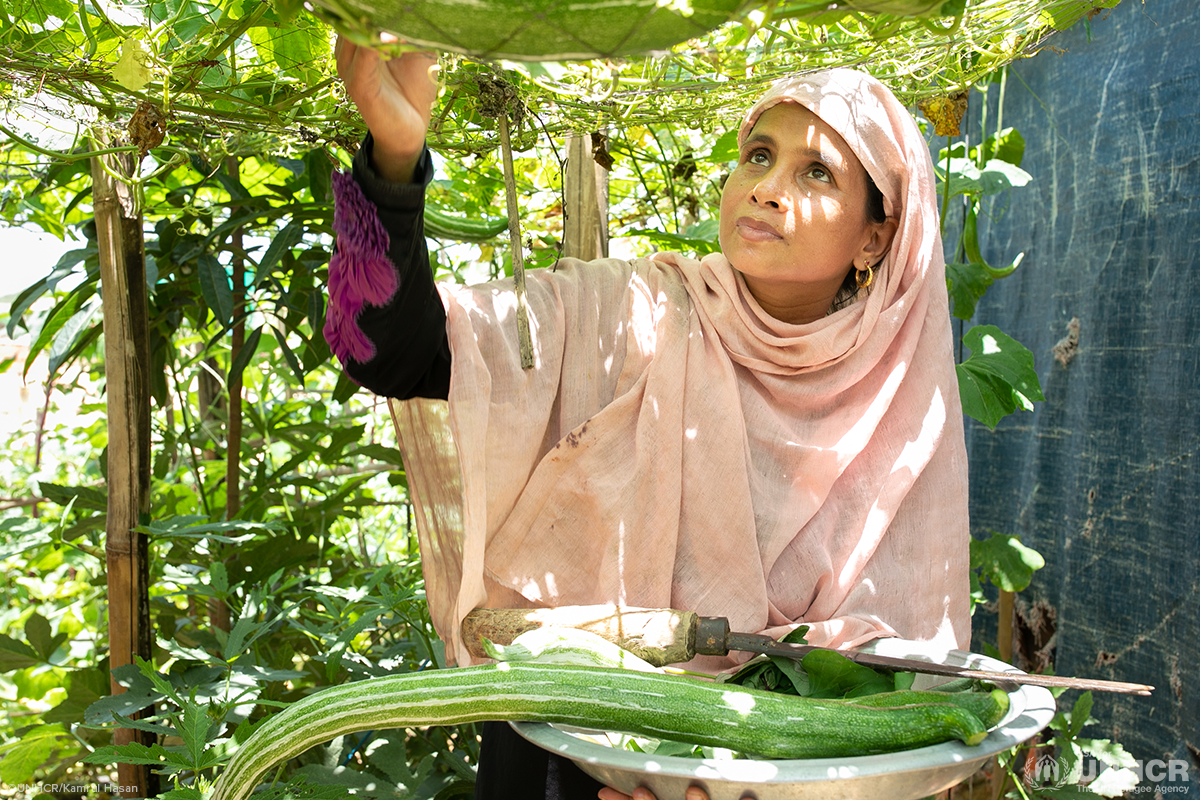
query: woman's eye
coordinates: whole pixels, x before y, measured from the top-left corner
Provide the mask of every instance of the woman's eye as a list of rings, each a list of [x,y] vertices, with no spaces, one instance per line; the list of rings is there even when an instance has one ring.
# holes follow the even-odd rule
[[[769,155],[766,150],[757,149],[752,151],[748,154],[746,159],[747,163],[761,164],[765,164],[769,163]]]
[[[809,175],[818,180],[825,182],[831,182],[831,177],[828,171],[823,166],[814,166],[809,169]]]

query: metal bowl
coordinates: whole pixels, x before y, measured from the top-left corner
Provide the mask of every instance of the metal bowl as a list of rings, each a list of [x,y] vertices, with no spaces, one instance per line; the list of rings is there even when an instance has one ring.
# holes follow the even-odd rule
[[[762,760],[752,759],[720,760],[648,755],[608,746],[603,732],[538,723],[511,723],[521,736],[549,751],[571,759],[596,780],[630,795],[638,785],[651,789],[659,800],[682,800],[689,785],[704,787],[711,800],[740,800],[745,797],[766,800],[918,800],[955,785],[974,773],[987,759],[1030,738],[1047,725],[1055,714],[1055,702],[1049,691],[1042,687],[1009,685],[1010,711],[979,746],[969,747],[956,741],[889,754],[830,759]],[[995,671],[1021,673],[1017,668],[986,656],[957,650],[938,649],[926,643],[884,638],[862,648],[878,654]],[[944,679],[918,675],[917,689]]]

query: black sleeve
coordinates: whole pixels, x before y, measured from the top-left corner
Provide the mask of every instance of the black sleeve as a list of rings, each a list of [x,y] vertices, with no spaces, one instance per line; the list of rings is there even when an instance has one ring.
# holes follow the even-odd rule
[[[375,346],[376,355],[368,362],[346,361],[345,370],[350,377],[377,395],[402,399],[417,397],[444,399],[448,396],[451,358],[445,323],[445,311],[434,283],[423,227],[424,191],[433,176],[433,164],[428,148],[424,152],[411,184],[397,184],[386,181],[377,174],[369,162],[374,143],[369,134],[353,161],[353,176],[367,198],[375,205],[378,217],[389,236],[388,256],[398,271],[398,289],[389,302],[382,306],[365,305],[357,318],[358,325]]]

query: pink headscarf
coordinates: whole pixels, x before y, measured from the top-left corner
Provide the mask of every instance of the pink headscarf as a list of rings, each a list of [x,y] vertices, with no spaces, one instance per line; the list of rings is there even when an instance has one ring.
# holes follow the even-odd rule
[[[459,622],[472,608],[599,604],[677,608],[728,618],[733,629],[781,634],[802,622],[812,643],[850,648],[882,635],[939,641],[948,648],[969,643],[966,464],[932,167],[925,141],[907,111],[882,84],[856,71],[833,70],[777,83],[745,118],[742,139],[762,111],[778,102],[801,102],[841,134],[884,194],[887,213],[898,218],[897,233],[868,297],[808,325],[786,324],[764,313],[723,255],[698,262],[675,253],[625,261],[561,262],[556,272],[531,272],[529,290],[536,368],[524,372],[518,362],[513,294],[507,281],[474,287],[442,285],[454,365],[449,402],[420,400],[392,405],[416,506],[430,609],[451,661],[471,662],[459,638]],[[724,668],[742,655],[729,659],[698,659],[697,667]]]

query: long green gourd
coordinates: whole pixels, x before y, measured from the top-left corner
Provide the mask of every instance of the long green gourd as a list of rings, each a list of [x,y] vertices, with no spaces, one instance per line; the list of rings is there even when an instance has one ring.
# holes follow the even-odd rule
[[[468,242],[485,242],[493,239],[508,230],[508,217],[471,219],[442,212],[430,206],[424,208],[424,226],[426,235],[436,238]]]
[[[675,675],[570,665],[514,662],[455,669],[444,669],[382,677],[324,689],[309,696],[265,721],[236,753],[214,787],[210,800],[242,800],[250,795],[262,775],[274,765],[341,735],[369,730],[468,723],[489,720],[521,720],[571,724],[731,749],[768,758],[818,758],[893,752],[957,739],[974,746],[986,738],[986,727],[972,711],[950,703],[925,703],[893,708],[868,706],[845,700],[817,700],[700,681]]]

